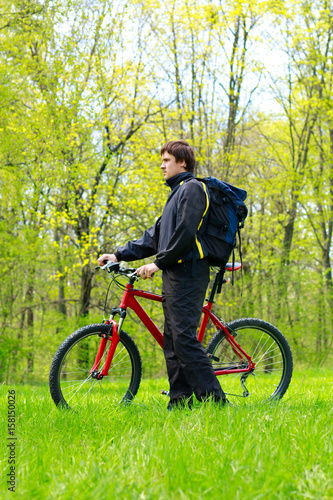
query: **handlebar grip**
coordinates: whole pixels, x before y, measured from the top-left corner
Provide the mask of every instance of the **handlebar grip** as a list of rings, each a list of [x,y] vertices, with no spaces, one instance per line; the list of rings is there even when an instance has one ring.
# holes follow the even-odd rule
[[[99,269],[106,270],[110,273],[112,271],[118,271],[119,269],[119,263],[117,262],[110,261],[104,260],[105,264],[102,266],[96,266],[95,269]]]

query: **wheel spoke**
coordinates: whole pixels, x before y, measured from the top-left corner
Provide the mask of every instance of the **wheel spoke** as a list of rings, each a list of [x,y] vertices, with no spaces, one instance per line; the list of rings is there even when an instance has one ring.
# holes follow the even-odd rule
[[[260,360],[264,358],[267,354],[275,350],[276,348],[276,344],[275,346],[274,341],[269,347],[261,356],[258,362],[260,362]],[[258,359],[257,357],[256,359]]]
[[[261,342],[264,335],[264,333],[262,333],[261,337],[257,344],[255,349],[252,355],[252,358],[254,358],[256,351],[259,345],[261,345]]]

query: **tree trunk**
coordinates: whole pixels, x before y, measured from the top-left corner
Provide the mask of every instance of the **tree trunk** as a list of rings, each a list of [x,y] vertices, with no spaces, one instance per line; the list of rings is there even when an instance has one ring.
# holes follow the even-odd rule
[[[176,27],[174,17],[174,11],[175,3],[173,9],[171,20],[173,50],[174,61],[175,77],[176,100],[179,124],[179,131],[180,139],[183,139],[184,135],[183,113],[182,104],[182,94],[183,92],[182,87],[182,83],[180,73],[178,49],[177,42],[177,38]]]
[[[244,78],[248,39],[251,29],[255,26],[256,22],[255,18],[251,19],[249,27],[247,27],[247,18],[245,13],[236,17],[234,25],[233,44],[229,67],[229,76],[228,103],[229,105],[227,127],[223,148],[224,155],[223,168],[224,179],[228,180],[231,164],[233,150],[234,152],[235,144],[237,121],[237,116],[240,104],[240,97]]]
[[[55,241],[57,244],[57,253],[56,258],[58,274],[59,274],[58,295],[58,310],[62,315],[67,316],[67,310],[65,300],[65,280],[64,271],[61,259],[60,244],[60,235],[59,228],[56,228],[54,236]]]
[[[80,305],[80,309],[79,313],[80,317],[84,317],[88,315],[90,306],[92,285],[92,277],[93,275],[89,263],[82,266],[81,275],[81,282]],[[78,238],[80,242],[80,246],[82,249],[87,242],[89,237],[90,231],[90,217],[85,213],[81,213],[79,209],[78,222],[77,228],[76,230]],[[80,205],[78,204],[78,205],[80,209]]]
[[[28,373],[32,373],[34,368],[34,313],[32,307],[27,307],[26,313],[27,317],[27,323],[28,345],[28,350],[27,365]],[[29,284],[26,295],[27,303],[28,305],[32,305],[33,299],[33,295],[34,289],[32,284]]]
[[[81,274],[81,285],[80,308],[80,316],[88,316],[89,312],[91,298],[92,282],[93,274],[90,268],[89,263],[88,265],[83,266]]]

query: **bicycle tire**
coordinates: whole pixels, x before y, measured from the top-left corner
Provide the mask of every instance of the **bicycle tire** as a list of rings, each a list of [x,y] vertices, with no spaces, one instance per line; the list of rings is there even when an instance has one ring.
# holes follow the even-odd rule
[[[100,334],[109,334],[109,340],[113,333],[109,333],[110,325],[104,324],[92,324],[84,327],[74,332],[61,344],[54,357],[50,368],[49,385],[52,398],[57,406],[75,410],[86,408],[92,409],[99,401],[103,400],[103,406],[121,403],[130,403],[137,393],[140,384],[142,372],[142,366],[140,354],[136,345],[130,336],[121,330],[119,337],[120,339],[107,376],[100,380],[91,377],[90,371],[95,359],[101,339]],[[106,358],[108,350],[108,345],[101,360],[99,369],[101,370]]]
[[[236,341],[256,364],[254,371],[246,377],[241,373],[220,375],[219,380],[229,400],[240,402],[252,401],[257,403],[269,400],[276,400],[282,398],[289,386],[292,377],[293,367],[293,360],[290,347],[284,335],[273,325],[265,321],[254,318],[243,318],[228,323],[227,327],[236,333]],[[240,359],[233,351],[223,331],[219,330],[212,338],[207,346],[207,352],[211,358],[214,370],[240,367]],[[242,367],[246,366],[246,358],[244,358]],[[241,382],[243,375],[244,388]]]

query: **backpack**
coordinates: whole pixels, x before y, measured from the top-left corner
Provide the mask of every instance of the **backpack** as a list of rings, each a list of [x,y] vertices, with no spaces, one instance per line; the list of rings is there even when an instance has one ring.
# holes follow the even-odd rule
[[[215,266],[224,267],[236,245],[236,235],[238,232],[240,257],[242,260],[241,251],[241,246],[240,229],[244,227],[244,222],[248,214],[248,210],[244,202],[247,196],[247,192],[241,189],[220,180],[214,177],[195,178],[202,183],[209,200],[208,214],[199,227],[198,233],[206,252],[208,261],[211,266]]]

